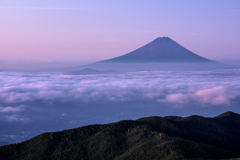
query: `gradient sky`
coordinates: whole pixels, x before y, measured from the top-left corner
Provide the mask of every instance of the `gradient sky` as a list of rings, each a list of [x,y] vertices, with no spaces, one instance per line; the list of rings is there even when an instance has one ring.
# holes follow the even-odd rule
[[[193,52],[197,54],[214,60],[221,59],[240,59],[240,0],[198,0],[194,1],[190,0],[147,0],[123,0],[119,1],[107,0],[87,0],[89,1],[70,0],[0,0],[0,60],[55,60],[59,61],[68,60],[102,60],[125,54],[142,46],[158,37],[167,36]]]

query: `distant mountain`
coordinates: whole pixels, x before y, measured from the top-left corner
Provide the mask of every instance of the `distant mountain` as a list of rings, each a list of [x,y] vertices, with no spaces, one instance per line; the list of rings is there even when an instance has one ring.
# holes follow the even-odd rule
[[[205,118],[200,116],[178,117],[175,116],[142,118],[135,121],[130,120],[114,123],[102,125],[92,125],[64,131],[52,133],[45,133],[24,142],[17,144],[11,144],[6,146],[0,147],[0,159],[15,160],[33,160],[38,159],[55,160],[59,159],[64,160],[73,160],[77,159],[94,160],[96,159],[101,160],[134,160],[165,159],[173,160],[186,159],[233,159],[240,158],[240,115],[232,112],[227,112],[213,118]]]
[[[79,75],[94,74],[105,74],[116,73],[120,73],[120,72],[112,70],[108,70],[100,71],[95,69],[89,68],[84,68],[84,69],[76,71],[69,72],[70,74]]]
[[[100,61],[100,63],[110,63],[135,62],[213,62],[213,61],[202,57],[188,50],[177,43],[171,39],[167,37],[160,37],[142,47],[127,54],[114,58],[108,60]]]

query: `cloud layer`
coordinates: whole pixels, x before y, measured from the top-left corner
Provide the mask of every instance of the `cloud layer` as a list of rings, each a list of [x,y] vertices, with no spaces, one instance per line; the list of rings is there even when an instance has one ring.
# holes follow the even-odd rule
[[[203,104],[220,105],[231,105],[231,100],[239,96],[240,96],[240,80],[238,76],[234,76],[234,73],[239,71],[233,70],[232,76],[226,76],[222,77],[218,75],[213,76],[213,71],[200,71],[196,74],[191,72],[179,72],[181,73],[155,71],[143,72],[131,72],[119,74],[77,75],[55,74],[41,74],[19,73],[1,73],[2,81],[1,79],[0,98],[0,102],[6,104],[12,104],[30,102],[39,100],[51,103],[53,101],[77,101],[81,102],[96,101],[111,101],[115,102],[122,101],[137,101],[141,100],[152,101],[156,101],[160,103],[186,103],[190,101],[195,101]],[[222,75],[223,74],[230,71],[225,70],[221,70]]]
[[[71,104],[80,104],[86,107],[90,104],[96,108],[105,110],[100,104],[103,103],[107,106],[114,109],[115,106],[122,103],[127,104],[132,104],[132,106],[136,106],[142,103],[155,104],[161,106],[187,106],[192,105],[192,107],[201,106],[205,107],[214,106],[225,106],[230,107],[236,104],[236,100],[240,95],[240,77],[239,79],[240,70],[213,70],[215,71],[180,72],[152,71],[130,72],[118,74],[102,74],[80,75],[75,75],[55,73],[27,73],[1,72],[0,105],[0,116],[6,120],[10,121],[23,120],[29,120],[29,112],[33,112],[34,108],[46,112],[51,109],[54,112],[61,108],[58,104],[67,103],[71,111]]]
[[[11,72],[0,72],[1,77],[0,82],[0,127],[4,133],[0,133],[3,136],[7,130],[11,134],[16,131],[27,131],[42,128],[41,133],[53,129],[57,130],[76,127],[89,124],[114,122],[123,119],[131,119],[154,115],[174,115],[185,116],[194,114],[209,115],[216,115],[228,110],[239,112],[240,96],[240,70],[227,70],[197,71],[180,72],[154,71],[129,72],[116,74],[73,75],[60,73],[33,73]]]

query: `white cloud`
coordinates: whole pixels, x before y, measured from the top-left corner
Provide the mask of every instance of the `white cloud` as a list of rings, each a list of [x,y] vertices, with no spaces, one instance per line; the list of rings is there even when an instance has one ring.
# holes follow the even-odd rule
[[[186,103],[188,100],[188,96],[180,93],[176,93],[178,94],[173,94],[167,95],[166,99],[165,100],[165,101],[173,103]]]
[[[6,116],[3,118],[10,122],[16,122],[17,120],[17,122],[21,121],[22,122],[27,122],[30,120],[28,118],[18,115],[9,115],[11,116]]]
[[[11,107],[12,106],[2,107],[0,105],[0,113],[11,113],[20,112],[25,109],[25,106],[23,105],[19,105],[21,106]]]
[[[197,91],[195,95],[193,95],[194,98],[203,103],[209,103],[213,105],[230,105],[230,100],[237,97],[238,96],[240,96],[234,92],[229,91],[229,90],[222,86],[217,86],[219,87],[216,87],[204,89]]]
[[[13,75],[13,73],[1,73],[2,79],[0,91],[0,102],[9,104],[31,102],[38,100],[42,100],[47,102],[58,101],[68,101],[91,102],[95,101],[124,102],[133,101],[137,102],[142,101],[150,101],[162,103],[187,103],[191,101],[199,102],[204,104],[219,105],[231,105],[232,100],[240,95],[240,81],[238,77],[233,75],[239,75],[239,70],[217,70],[213,71],[183,72],[172,72],[156,71],[132,72],[117,74],[82,75],[46,74],[38,74],[18,73]],[[219,74],[231,74],[234,76],[219,76]]]

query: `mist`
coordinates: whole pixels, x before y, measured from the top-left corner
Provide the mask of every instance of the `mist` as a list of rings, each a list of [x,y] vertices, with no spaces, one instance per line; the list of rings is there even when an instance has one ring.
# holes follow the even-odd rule
[[[141,70],[129,69],[130,64],[126,64],[121,71],[113,67],[109,67],[113,72],[106,72],[105,68],[92,69],[91,72],[81,72],[80,68],[70,67],[75,70],[74,75],[72,71],[56,72],[9,72],[5,71],[1,72],[0,107],[0,120],[1,136],[0,141],[7,141],[11,143],[16,143],[30,138],[44,132],[56,131],[84,126],[84,125],[110,123],[127,119],[136,119],[149,116],[167,116],[171,115],[180,116],[199,115],[207,117],[214,116],[229,110],[240,114],[239,104],[240,104],[240,68],[230,68],[225,66],[221,68],[201,69],[197,68],[184,71],[179,70],[155,68],[156,64],[150,67],[153,70]],[[138,68],[144,64],[139,64],[135,67]],[[91,73],[93,69],[96,73]]]
[[[93,60],[87,60],[83,61],[78,60],[66,61],[57,61],[49,59],[44,59],[40,60],[12,60],[0,61],[0,71],[11,71],[34,72],[53,71],[61,71],[66,68],[69,68],[81,65],[85,65],[94,62]]]

